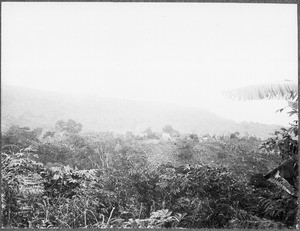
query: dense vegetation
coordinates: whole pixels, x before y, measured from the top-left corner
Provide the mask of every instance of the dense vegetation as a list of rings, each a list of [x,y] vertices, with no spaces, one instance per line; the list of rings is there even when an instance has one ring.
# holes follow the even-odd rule
[[[46,131],[13,125],[2,135],[2,187],[3,213],[2,218],[4,227],[61,228],[95,227],[99,228],[116,227],[147,228],[156,227],[209,228],[267,228],[294,227],[296,223],[298,182],[297,161],[298,146],[297,139],[297,120],[290,128],[279,131],[264,142],[254,137],[245,136],[241,137],[237,132],[228,137],[213,137],[209,136],[199,137],[195,134],[181,134],[168,125],[163,128],[164,133],[168,133],[168,139],[152,133],[151,129],[147,129],[149,137],[136,137],[130,133],[119,135],[112,133],[82,133],[82,125],[74,120],[56,122],[53,131]]]

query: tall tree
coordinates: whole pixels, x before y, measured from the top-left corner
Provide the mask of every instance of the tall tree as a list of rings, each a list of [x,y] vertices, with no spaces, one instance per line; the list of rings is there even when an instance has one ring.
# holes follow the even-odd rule
[[[282,163],[277,167],[264,176],[264,179],[268,179],[281,177],[285,180],[284,185],[281,181],[282,188],[290,194],[291,194],[290,190],[287,190],[289,184],[293,186],[295,190],[299,187],[293,182],[298,182],[298,140],[294,139],[290,136],[290,133],[295,133],[293,134],[296,138],[298,134],[298,120],[295,120],[290,129],[283,129],[283,132],[277,132],[276,134],[282,134],[281,139],[269,139],[268,143],[275,143],[276,148],[278,149],[282,157]],[[222,92],[228,99],[247,100],[277,99],[283,99],[288,101],[288,106],[293,109],[288,113],[291,115],[298,114],[298,85],[296,82],[289,80],[285,80],[285,81],[268,83],[244,87]],[[281,112],[283,109],[280,109]]]

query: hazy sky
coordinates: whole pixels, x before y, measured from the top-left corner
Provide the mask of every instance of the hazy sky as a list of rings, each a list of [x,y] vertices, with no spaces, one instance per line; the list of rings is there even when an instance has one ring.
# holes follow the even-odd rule
[[[287,104],[283,101],[232,102],[222,98],[220,91],[242,86],[286,79],[297,80],[297,4],[249,4],[215,3],[48,3],[25,2],[21,3],[2,2],[2,83],[27,87],[80,94],[93,94],[108,97],[165,102],[204,108],[234,120],[285,124],[289,121],[286,114],[274,113],[278,109]]]

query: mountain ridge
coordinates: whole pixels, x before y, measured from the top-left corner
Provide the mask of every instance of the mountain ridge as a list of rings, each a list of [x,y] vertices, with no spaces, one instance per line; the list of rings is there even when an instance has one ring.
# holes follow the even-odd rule
[[[215,114],[204,109],[199,108],[161,103],[99,97],[89,96],[79,96],[57,92],[53,92],[13,86],[5,85],[2,88],[2,129],[4,130],[8,128],[10,124],[17,124],[21,126],[38,127],[48,130],[54,129],[55,121],[72,119],[83,124],[83,131],[110,131],[118,133],[124,133],[128,131],[137,132],[141,132],[150,126],[153,131],[161,131],[164,125],[169,124],[175,129],[183,133],[212,134],[220,135],[238,131],[242,134],[246,132],[261,138],[266,138],[271,133],[283,126],[277,125],[268,125],[250,122],[246,122],[238,123]]]

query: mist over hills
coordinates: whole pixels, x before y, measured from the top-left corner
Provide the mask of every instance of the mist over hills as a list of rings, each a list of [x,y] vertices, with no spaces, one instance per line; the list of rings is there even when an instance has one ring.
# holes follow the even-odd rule
[[[150,126],[153,131],[161,131],[163,126],[167,124],[172,125],[173,128],[183,133],[212,134],[219,135],[237,131],[243,134],[247,132],[261,138],[265,138],[282,126],[276,125],[267,125],[249,122],[238,123],[227,119],[203,109],[197,108],[150,102],[144,102],[129,100],[95,97],[91,96],[79,97],[62,93],[52,92],[5,85],[2,88],[2,114],[1,119],[2,131],[5,131],[12,124],[17,124],[21,126],[28,126],[32,128],[41,127],[46,130],[53,130],[56,121],[72,119],[83,124],[83,131],[112,131],[118,133],[124,133],[128,131],[137,132],[141,132]]]

